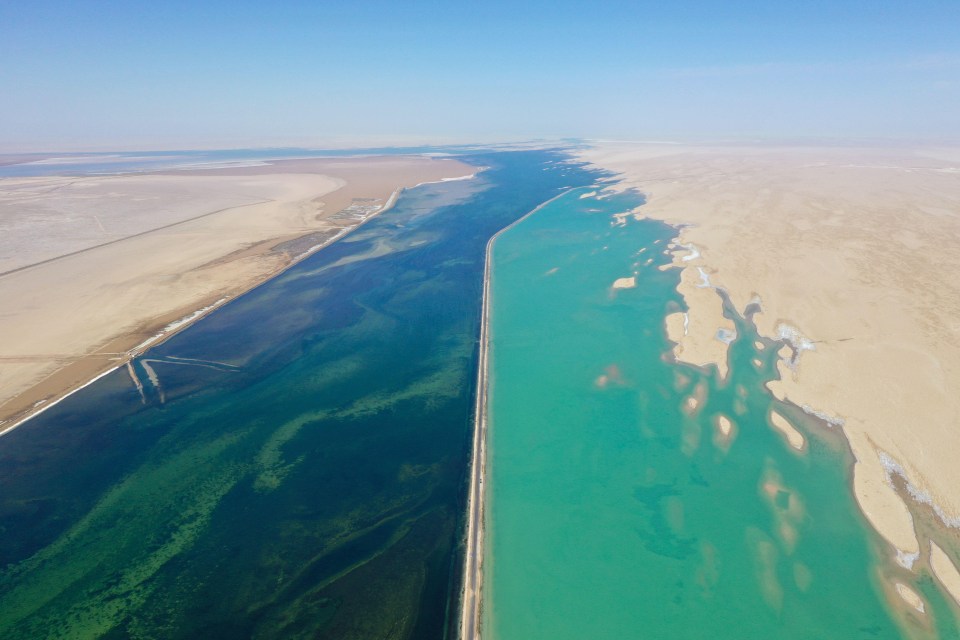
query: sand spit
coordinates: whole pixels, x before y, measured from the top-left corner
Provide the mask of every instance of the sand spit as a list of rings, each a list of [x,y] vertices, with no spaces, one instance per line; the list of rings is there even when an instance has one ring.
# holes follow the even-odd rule
[[[903,600],[915,610],[921,613],[925,613],[925,606],[923,601],[919,595],[911,588],[900,582],[896,582],[895,585],[896,590]]]
[[[476,169],[454,160],[413,157],[278,161],[270,165],[113,176],[14,178],[0,180],[0,367],[0,432],[4,432],[103,373],[123,365],[132,355],[170,336],[210,310],[267,279],[386,209],[403,187],[476,173]]]
[[[960,572],[955,565],[943,550],[935,543],[931,542],[930,561],[931,567],[936,577],[959,606],[960,606]]]
[[[938,508],[944,527],[960,516],[960,465],[956,465],[960,403],[960,305],[960,181],[957,150],[834,147],[704,146],[604,143],[579,153],[582,159],[621,174],[621,187],[640,189],[647,197],[643,215],[682,226],[677,244],[696,247],[699,257],[687,249],[675,253],[675,264],[684,268],[680,290],[690,308],[689,332],[677,353],[681,359],[697,364],[722,361],[725,354],[714,339],[720,305],[714,292],[696,285],[722,286],[737,309],[744,310],[756,293],[763,297],[762,311],[754,316],[762,335],[790,340],[797,355],[780,363],[782,380],[769,385],[776,396],[829,419],[847,435],[856,459],[854,489],[862,509],[876,529],[907,558],[920,552],[910,513],[890,482],[880,452],[897,465],[908,484]]]

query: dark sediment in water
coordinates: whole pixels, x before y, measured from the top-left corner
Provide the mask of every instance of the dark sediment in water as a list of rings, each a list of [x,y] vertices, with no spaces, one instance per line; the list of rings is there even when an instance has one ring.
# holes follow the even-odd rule
[[[450,637],[457,627],[460,558],[485,243],[491,235],[567,186],[590,183],[596,176],[549,151],[478,155],[469,160],[491,168],[474,181],[429,185],[407,192],[393,210],[204,319],[132,363],[142,394],[124,367],[0,439],[0,567],[0,638],[87,637],[274,637],[399,638]]]

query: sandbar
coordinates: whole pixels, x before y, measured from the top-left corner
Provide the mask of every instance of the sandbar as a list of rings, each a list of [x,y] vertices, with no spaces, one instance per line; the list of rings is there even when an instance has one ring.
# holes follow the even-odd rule
[[[925,606],[923,601],[917,593],[911,588],[900,582],[896,582],[895,585],[896,590],[903,600],[915,610],[921,613],[925,612]]]
[[[717,445],[723,449],[728,448],[736,435],[736,426],[730,418],[722,414],[717,416],[714,421],[715,431],[714,440]]]
[[[960,607],[960,571],[947,554],[935,543],[931,541],[930,560],[931,567],[936,577],[953,599]]]
[[[794,425],[781,414],[775,410],[771,410],[769,416],[771,425],[780,433],[791,447],[797,450],[802,450],[805,445],[805,437],[798,431]]]
[[[698,256],[681,262],[692,251],[678,250],[675,262],[685,270],[680,290],[689,305],[689,328],[677,357],[698,364],[713,361],[720,366],[724,355],[713,343],[718,307],[714,292],[695,288],[702,272],[725,291],[741,313],[759,293],[762,311],[753,316],[762,335],[776,339],[780,325],[796,328],[811,344],[794,362],[781,364],[782,380],[769,385],[775,395],[826,419],[825,426],[843,429],[855,457],[854,492],[869,521],[907,559],[920,551],[911,515],[890,478],[902,474],[912,494],[936,506],[942,527],[960,524],[960,465],[956,465],[960,375],[960,150],[898,146],[841,146],[703,145],[602,142],[580,152],[578,157],[619,174],[619,188],[634,188],[647,195],[643,215],[679,226],[677,244],[697,247]]]

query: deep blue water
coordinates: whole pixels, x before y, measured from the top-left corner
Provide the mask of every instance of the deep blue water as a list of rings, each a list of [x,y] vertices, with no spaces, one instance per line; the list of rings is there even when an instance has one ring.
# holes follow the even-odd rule
[[[88,637],[241,638],[255,637],[438,638],[450,636],[457,623],[464,510],[485,244],[492,234],[567,187],[590,184],[598,177],[554,150],[471,155],[464,160],[489,168],[477,180],[429,185],[405,192],[395,208],[265,284],[220,309],[135,361],[134,371],[145,386],[141,397],[126,369],[118,370],[0,439],[0,618],[0,638]],[[148,382],[151,369],[160,385]]]

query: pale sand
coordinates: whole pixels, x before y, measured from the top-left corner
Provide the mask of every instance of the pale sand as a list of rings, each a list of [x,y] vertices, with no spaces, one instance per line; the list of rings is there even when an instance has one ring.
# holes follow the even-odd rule
[[[702,276],[695,269],[684,269],[681,273],[681,280],[678,290],[683,296],[692,312],[687,314],[685,331],[674,350],[679,360],[699,366],[705,366],[711,363],[717,365],[721,377],[725,377],[728,371],[727,358],[728,345],[717,338],[721,330],[734,331],[733,322],[723,316],[722,300],[711,286],[705,286]]]
[[[799,451],[805,447],[805,438],[794,426],[791,422],[775,410],[771,410],[769,418],[771,424],[785,439],[790,446]]]
[[[803,351],[793,370],[783,365],[784,379],[770,386],[777,396],[842,423],[856,458],[854,489],[865,514],[882,535],[907,556],[920,550],[910,513],[888,480],[887,469],[901,469],[916,494],[940,507],[944,522],[960,523],[960,465],[956,465],[960,408],[960,233],[960,154],[957,150],[735,147],[603,143],[581,153],[581,158],[623,174],[624,186],[641,190],[649,197],[642,214],[683,226],[678,242],[696,247],[701,256],[685,262],[681,288],[690,308],[689,334],[682,344],[681,358],[696,364],[724,359],[714,339],[719,305],[715,292],[695,289],[700,277],[696,267],[707,268],[711,283],[725,288],[740,311],[759,293],[763,311],[755,317],[761,334],[775,338],[782,323],[798,328],[815,349]]]
[[[0,180],[0,262],[5,271],[0,278],[0,433],[105,371],[124,364],[133,351],[161,333],[183,328],[197,311],[232,298],[288,267],[292,262],[346,232],[387,207],[400,188],[474,173],[476,169],[456,161],[413,157],[282,161],[268,166],[144,175],[10,179]]]
[[[959,606],[960,604],[960,572],[955,565],[943,550],[935,543],[931,542],[930,563],[932,569],[936,577]]]
[[[719,415],[716,419],[716,424],[719,434],[725,439],[729,439],[734,429],[732,421],[727,417],[723,415]]]
[[[676,312],[667,315],[665,321],[667,337],[669,341],[679,344],[683,339],[687,332],[687,314],[683,312]]]
[[[636,277],[623,277],[615,280],[612,286],[613,289],[628,289],[636,287]]]
[[[714,421],[714,431],[713,440],[716,446],[725,451],[728,450],[733,441],[736,437],[736,424],[728,417],[724,415],[717,415]]]
[[[910,587],[900,582],[896,582],[895,585],[896,590],[903,600],[909,605],[917,611],[921,613],[925,612],[925,606],[923,601],[919,595]]]

